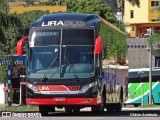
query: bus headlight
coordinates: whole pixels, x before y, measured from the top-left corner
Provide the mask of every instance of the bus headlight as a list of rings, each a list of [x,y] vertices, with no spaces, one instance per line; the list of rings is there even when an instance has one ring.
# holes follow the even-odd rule
[[[94,86],[97,85],[97,82],[93,82],[88,84],[84,86],[83,86],[80,92],[81,93],[86,93],[88,90],[89,89]]]
[[[40,92],[38,88],[34,85],[29,83],[25,83],[27,84],[25,85],[35,93],[40,94]]]

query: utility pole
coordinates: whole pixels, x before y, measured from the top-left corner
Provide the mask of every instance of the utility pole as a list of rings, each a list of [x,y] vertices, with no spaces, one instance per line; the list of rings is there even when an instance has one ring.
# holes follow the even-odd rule
[[[149,52],[149,65],[150,63],[149,67],[150,65],[149,72],[149,87],[150,85],[149,90],[149,105],[153,104],[152,103],[152,51],[150,47]]]
[[[153,104],[152,103],[152,50],[153,49],[149,48],[149,105]],[[148,30],[147,28],[147,32],[149,36],[149,38],[152,34],[152,30],[150,27]]]
[[[121,0],[121,8],[122,20],[122,24],[124,21],[124,17],[123,19],[124,14],[124,10],[125,0]]]

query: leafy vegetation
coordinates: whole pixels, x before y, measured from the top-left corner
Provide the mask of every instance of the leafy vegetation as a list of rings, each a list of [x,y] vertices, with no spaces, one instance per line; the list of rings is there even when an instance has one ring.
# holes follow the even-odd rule
[[[61,0],[49,0],[45,2],[40,2],[39,5],[61,5]]]
[[[43,15],[45,14],[49,14],[49,11],[34,10],[33,11],[23,12],[25,13],[18,14],[18,19],[21,20],[22,27],[23,29],[22,31],[23,33],[22,32],[23,36],[28,36],[29,30],[30,27],[32,23],[38,19]]]
[[[25,112],[30,111],[38,111],[38,106],[18,106],[8,107],[10,106],[2,108],[0,110],[1,111],[5,112],[3,111],[17,112],[22,111],[20,112],[24,112],[27,111]]]
[[[113,24],[118,27],[120,23],[122,25],[120,29],[123,31],[125,31],[124,24],[117,20],[117,19],[113,13],[113,12],[110,6],[106,4],[104,4],[103,5],[102,0],[88,0],[90,1],[82,0],[73,0],[75,1],[67,0],[63,0],[62,3],[62,4],[67,6],[67,10],[68,10],[67,12],[85,13],[90,14],[95,14],[103,18],[109,22]]]
[[[111,57],[116,58],[118,63],[120,64],[124,64],[125,63],[125,59],[127,54],[127,46],[126,37],[125,33],[121,32],[118,28],[116,28],[109,23],[103,19],[101,17],[101,19],[103,22],[100,27],[102,28],[102,31],[100,32],[101,36],[103,39],[103,46],[104,46],[103,48],[106,55],[104,56],[107,58]],[[116,29],[113,29],[114,28]]]
[[[0,40],[0,56],[3,56],[12,55],[16,53],[16,44],[18,40],[24,36],[27,36],[29,31],[30,24],[32,23],[43,15],[50,12],[46,11],[28,11],[30,12],[25,12],[21,14],[6,14],[5,12],[1,12],[0,15],[0,35],[1,33]],[[1,66],[0,69],[0,82],[5,82],[7,77],[7,67],[5,66]]]
[[[139,106],[139,108],[160,108],[160,105],[158,105],[152,104],[154,105],[149,105]]]
[[[0,83],[6,82],[8,80],[6,78],[7,74],[8,66],[0,66]]]
[[[6,0],[0,0],[0,11],[7,13],[9,12],[9,6]]]
[[[148,41],[150,49],[154,52],[156,51],[156,48],[160,46],[160,33],[154,33],[153,35],[148,38]]]
[[[5,13],[0,13],[0,30],[1,34],[0,41],[0,52],[1,56],[3,54],[14,54],[15,52],[15,48],[17,40],[21,37],[21,30],[22,28],[21,23],[16,14],[11,14],[9,15]]]
[[[129,1],[133,6],[137,5],[136,6],[140,7],[140,0],[126,0]]]

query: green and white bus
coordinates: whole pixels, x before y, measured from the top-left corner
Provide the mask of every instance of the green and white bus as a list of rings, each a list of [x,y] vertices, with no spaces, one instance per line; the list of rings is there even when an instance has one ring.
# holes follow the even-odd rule
[[[149,68],[142,68],[138,69],[129,69],[129,71],[128,78],[129,76],[128,83],[128,100],[124,103],[127,104],[131,104],[135,106],[141,105],[142,103],[144,104],[148,104],[149,102],[149,72]],[[160,104],[160,68],[154,68],[152,71],[152,103],[156,104]]]

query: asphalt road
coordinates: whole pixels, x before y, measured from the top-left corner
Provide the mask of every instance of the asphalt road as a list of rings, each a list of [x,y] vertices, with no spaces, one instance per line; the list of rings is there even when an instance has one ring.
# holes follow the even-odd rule
[[[36,112],[32,113],[25,113],[26,115],[24,118],[15,116],[14,115],[14,113],[10,113],[13,115],[12,117],[2,117],[2,115],[1,113],[0,119],[9,120],[26,120],[30,119],[35,120],[45,119],[45,120],[49,119],[62,120],[121,120],[125,119],[130,120],[136,119],[141,120],[160,120],[160,109],[129,109],[125,108],[120,112],[108,112],[106,111],[102,113],[97,114],[95,113],[93,114],[92,112],[88,111],[82,111],[79,113],[68,113],[61,111],[53,113],[51,111],[48,116],[44,116],[40,117],[40,113]],[[28,114],[31,117],[29,118],[28,119]],[[19,113],[23,114],[20,112],[19,112]]]

